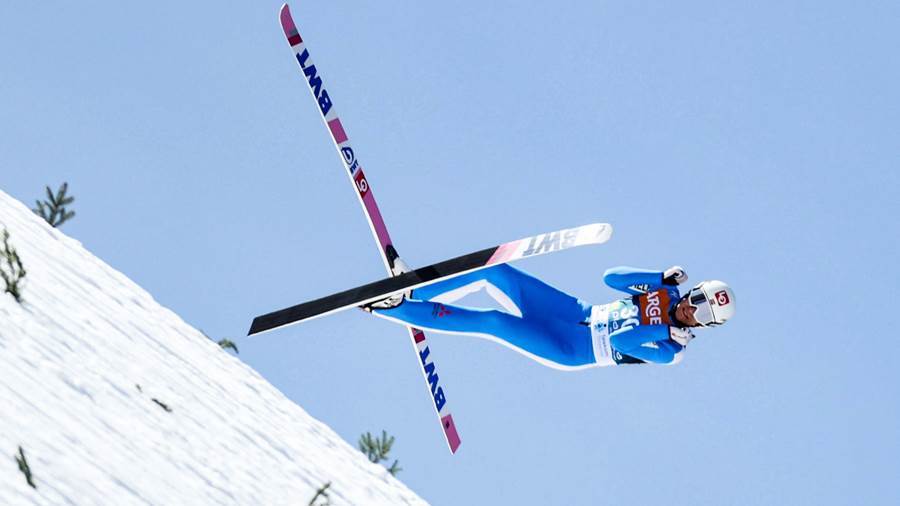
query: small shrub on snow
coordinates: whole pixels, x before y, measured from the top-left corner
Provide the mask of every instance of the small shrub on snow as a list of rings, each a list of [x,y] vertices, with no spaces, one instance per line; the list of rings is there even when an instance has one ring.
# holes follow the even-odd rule
[[[9,243],[10,233],[4,228],[0,233],[0,238],[2,238],[2,249],[0,249],[0,276],[3,280],[5,285],[5,292],[11,294],[17,302],[21,302],[21,291],[20,282],[25,277],[26,272],[16,250]]]
[[[360,451],[367,455],[370,461],[374,463],[379,463],[388,459],[388,455],[395,440],[394,436],[388,436],[384,429],[381,438],[374,437],[368,432],[360,437],[359,444]],[[395,460],[388,470],[394,477],[402,468],[398,467],[398,460]]]
[[[239,351],[235,343],[228,339],[223,339],[217,342],[222,349],[233,349],[236,354],[239,354]]]
[[[33,211],[40,216],[49,224],[54,227],[57,227],[73,217],[75,212],[66,210],[65,206],[72,203],[75,197],[66,196],[68,187],[65,181],[55,194],[51,191],[49,186],[46,186],[47,200],[43,201],[36,201],[37,206]]]

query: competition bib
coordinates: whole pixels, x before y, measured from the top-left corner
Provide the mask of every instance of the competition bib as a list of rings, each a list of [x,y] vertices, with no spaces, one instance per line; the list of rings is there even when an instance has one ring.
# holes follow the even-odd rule
[[[591,310],[590,321],[590,325],[594,355],[596,360],[597,366],[603,366],[616,365],[616,361],[613,357],[613,351],[609,342],[609,309],[608,305],[594,305]]]

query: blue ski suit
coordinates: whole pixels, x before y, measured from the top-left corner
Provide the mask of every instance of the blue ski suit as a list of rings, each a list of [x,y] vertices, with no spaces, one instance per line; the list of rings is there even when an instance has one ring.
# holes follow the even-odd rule
[[[395,308],[373,310],[377,316],[425,330],[472,335],[499,342],[549,367],[570,370],[627,363],[647,363],[673,364],[680,361],[683,350],[693,336],[689,329],[679,327],[671,314],[680,297],[677,287],[663,283],[663,272],[623,267],[608,269],[604,275],[606,284],[631,296],[607,304],[592,305],[565,293],[524,272],[505,263],[413,290],[412,295]],[[475,308],[452,305],[455,301],[483,289],[505,310]]]

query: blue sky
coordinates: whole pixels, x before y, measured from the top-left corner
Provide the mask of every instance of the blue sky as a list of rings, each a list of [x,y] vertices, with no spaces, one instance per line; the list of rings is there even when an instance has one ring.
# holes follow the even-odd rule
[[[617,228],[610,243],[521,262],[517,265],[586,300],[605,303],[617,296],[600,281],[607,266],[685,267],[693,281],[718,277],[734,286],[739,306],[736,318],[721,330],[701,331],[678,367],[628,367],[568,373],[548,369],[493,343],[459,336],[432,335],[431,346],[463,443],[457,456],[447,453],[407,335],[402,328],[353,310],[252,339],[242,337],[255,315],[380,278],[384,273],[367,224],[278,25],[279,2],[38,3],[0,5],[0,112],[0,189],[30,204],[45,186],[69,181],[78,216],[63,229],[199,329],[237,341],[243,360],[353,444],[361,432],[387,430],[395,436],[402,480],[434,504],[510,503],[533,504],[896,504],[900,420],[896,363],[900,347],[891,323],[897,313],[900,96],[900,6],[895,2],[684,2],[457,2],[438,6],[389,0],[382,2],[299,2],[291,9],[351,138],[400,252],[415,267],[520,237],[594,221],[608,221]]]

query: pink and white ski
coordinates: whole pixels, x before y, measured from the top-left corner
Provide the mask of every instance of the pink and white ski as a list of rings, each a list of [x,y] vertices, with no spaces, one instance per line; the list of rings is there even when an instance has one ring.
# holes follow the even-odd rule
[[[394,275],[390,277],[256,317],[253,321],[248,335],[258,334],[316,318],[383,299],[387,297],[423,287],[495,265],[581,246],[603,244],[611,237],[612,226],[603,222],[578,227],[547,233],[510,242],[434,264]]]
[[[280,20],[285,35],[298,62],[322,117],[331,135],[339,154],[357,194],[380,251],[386,270],[392,275],[390,265],[392,259],[387,258],[388,247],[394,247],[368,182],[344,127],[337,114],[330,96],[302,38],[297,29],[286,3],[280,10]],[[423,374],[441,424],[443,432],[451,453],[455,453],[460,445],[460,440],[449,408],[444,390],[440,383],[433,358],[423,331],[410,327],[409,332],[421,364]]]

